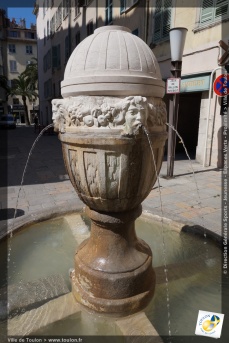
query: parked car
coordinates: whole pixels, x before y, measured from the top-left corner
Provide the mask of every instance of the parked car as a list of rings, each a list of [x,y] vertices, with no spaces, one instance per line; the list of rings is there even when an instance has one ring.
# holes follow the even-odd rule
[[[10,128],[15,129],[16,127],[16,123],[15,123],[13,115],[9,114],[7,115],[5,115],[1,116],[0,121],[0,128]]]

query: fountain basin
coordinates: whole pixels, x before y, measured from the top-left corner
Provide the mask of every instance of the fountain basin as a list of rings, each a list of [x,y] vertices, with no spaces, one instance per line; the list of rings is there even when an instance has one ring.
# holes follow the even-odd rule
[[[197,314],[199,309],[221,313],[221,249],[209,239],[205,245],[204,238],[181,231],[182,225],[175,227],[164,225],[164,235],[166,247],[166,254],[170,294],[170,312],[172,328],[172,333],[175,337],[173,342],[182,335],[194,335],[193,329],[196,323]],[[69,277],[66,269],[73,267],[72,255],[74,254],[75,248],[89,233],[88,221],[83,214],[86,225],[77,219],[76,215],[71,214],[60,220],[53,219],[49,222],[42,222],[23,229],[14,234],[12,241],[12,254],[10,259],[9,272],[10,279],[9,283],[16,284],[20,281],[26,282],[46,277],[59,272],[63,275],[70,291]],[[155,223],[152,227],[152,218],[144,214],[136,223],[136,229],[138,236],[148,242],[155,253],[153,264],[156,275],[156,294],[146,309],[145,314],[161,336],[168,334],[167,315],[166,285],[164,271],[162,243],[163,239],[161,223]],[[121,334],[116,318],[110,318],[92,315],[80,307],[81,314],[72,315],[61,322],[57,322],[36,330],[31,321],[31,334],[51,336],[57,334],[62,335],[117,335]],[[41,263],[37,256],[53,261],[56,265]],[[68,247],[65,246],[66,238],[66,230],[68,234]],[[18,323],[23,312],[19,309]],[[25,309],[28,317],[30,311]],[[24,325],[28,328],[28,321]],[[132,316],[130,321],[137,317]],[[59,260],[55,254],[59,255]]]

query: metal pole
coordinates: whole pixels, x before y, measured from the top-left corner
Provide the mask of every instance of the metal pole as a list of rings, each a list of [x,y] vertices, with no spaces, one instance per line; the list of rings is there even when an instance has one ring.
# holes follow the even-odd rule
[[[174,165],[175,154],[176,142],[176,134],[174,130],[170,127],[169,126],[168,133],[168,147],[167,151],[168,155],[167,160],[167,177],[173,177]],[[172,125],[177,131],[178,116],[179,106],[179,102],[180,94],[178,93],[179,94],[174,94],[170,100],[169,113],[169,124]],[[181,76],[182,63],[181,61],[177,61],[173,62],[172,60],[171,65],[171,71],[172,77],[176,78],[180,78]]]

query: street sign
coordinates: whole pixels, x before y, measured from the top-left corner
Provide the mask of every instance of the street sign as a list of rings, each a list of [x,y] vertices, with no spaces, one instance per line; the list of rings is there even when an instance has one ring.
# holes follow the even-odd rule
[[[169,78],[167,79],[166,88],[166,93],[169,94],[173,94],[180,93],[180,85],[181,79],[179,78]]]
[[[214,82],[213,87],[215,94],[221,97],[225,96],[229,94],[229,74],[225,73],[226,74],[222,74],[216,78]]]

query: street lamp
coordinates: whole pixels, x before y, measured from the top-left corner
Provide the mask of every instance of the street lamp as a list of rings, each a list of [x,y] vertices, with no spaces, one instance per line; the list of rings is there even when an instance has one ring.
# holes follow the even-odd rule
[[[182,62],[182,57],[184,48],[185,40],[188,29],[183,27],[179,27],[170,29],[170,38],[171,60],[171,73],[173,78],[181,78]],[[168,147],[167,170],[167,177],[173,177],[174,163],[176,143],[176,132],[170,127],[172,126],[177,129],[178,116],[179,104],[179,93],[177,93],[172,95],[169,106],[169,118],[168,141]]]

